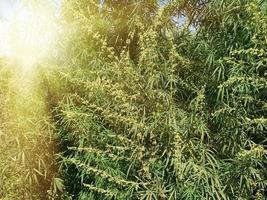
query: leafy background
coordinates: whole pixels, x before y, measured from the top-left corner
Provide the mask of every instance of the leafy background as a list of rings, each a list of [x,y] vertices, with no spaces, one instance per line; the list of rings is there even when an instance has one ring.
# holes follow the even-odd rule
[[[31,131],[24,130],[28,120],[19,120],[11,129],[4,125],[0,127],[2,137],[11,136],[6,140],[1,140],[1,158],[4,162],[0,164],[1,178],[1,198],[6,199],[116,199],[120,200],[133,199],[155,200],[172,199],[265,199],[267,179],[266,166],[266,99],[267,95],[266,66],[266,34],[267,18],[265,1],[252,0],[170,1],[117,1],[113,0],[99,1],[70,0],[62,2],[62,25],[67,27],[62,36],[58,50],[60,55],[47,62],[57,68],[39,68],[38,97],[31,96],[26,98],[45,108],[46,112],[28,119],[35,124],[28,129],[39,133],[40,137],[27,135]],[[1,70],[1,108],[2,112],[0,121],[7,125],[19,117],[14,117],[7,110],[9,103],[16,94],[10,93],[9,70],[3,60]],[[18,153],[21,157],[21,161],[11,162],[9,156]],[[31,160],[30,165],[22,163],[28,153]],[[44,163],[44,167],[37,168],[38,163]],[[22,138],[18,137],[17,130],[21,132]],[[41,151],[30,152],[33,148]],[[25,135],[27,144],[23,145]],[[26,109],[18,105],[19,109]],[[22,111],[24,117],[26,111]]]

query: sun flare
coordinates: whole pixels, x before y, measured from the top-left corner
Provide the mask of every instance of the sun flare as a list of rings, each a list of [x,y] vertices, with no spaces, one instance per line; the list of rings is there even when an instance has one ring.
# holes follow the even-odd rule
[[[27,5],[22,3],[18,5],[12,10],[3,22],[0,21],[0,56],[4,56],[9,57],[13,59],[23,67],[29,68],[37,63],[42,60],[48,57],[53,51],[56,39],[57,31],[57,26],[55,22],[54,14],[54,10],[49,7],[44,5],[32,6]]]

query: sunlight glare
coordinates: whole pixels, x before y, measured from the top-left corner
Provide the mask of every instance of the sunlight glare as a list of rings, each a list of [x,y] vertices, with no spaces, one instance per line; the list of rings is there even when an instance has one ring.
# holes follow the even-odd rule
[[[29,69],[39,62],[46,58],[50,56],[53,51],[55,44],[57,33],[57,26],[55,22],[54,15],[55,11],[48,6],[40,5],[36,6],[32,6],[26,5],[21,3],[8,15],[6,20],[2,22],[0,20],[0,56],[4,56],[17,60],[15,61],[21,65],[21,67]]]

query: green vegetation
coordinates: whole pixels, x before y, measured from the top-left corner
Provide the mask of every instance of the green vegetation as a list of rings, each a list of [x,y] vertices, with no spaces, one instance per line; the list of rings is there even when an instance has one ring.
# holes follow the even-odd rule
[[[60,39],[59,56],[52,61],[58,67],[38,70],[37,87],[32,96],[20,97],[11,88],[10,80],[11,72],[3,65],[0,72],[0,110],[0,152],[0,199],[26,199],[129,200],[224,199],[265,199],[267,194],[267,100],[267,2],[258,0],[218,0],[204,1],[190,0],[164,1],[106,0],[101,3],[97,0],[64,0],[62,4],[62,24],[66,27]],[[11,156],[18,161],[10,161]]]
[[[49,116],[46,111],[46,107],[41,90],[38,90],[38,87],[34,88],[28,87],[33,81],[38,86],[38,78],[30,80],[27,73],[21,76],[19,68],[12,68],[12,64],[2,60],[2,65],[0,69],[0,103],[0,153],[0,199],[7,200],[36,199],[44,199],[47,195],[47,191],[51,190],[50,183],[55,175],[53,168],[56,166],[55,159],[56,146],[53,128],[50,124]],[[30,82],[23,82],[24,78]]]

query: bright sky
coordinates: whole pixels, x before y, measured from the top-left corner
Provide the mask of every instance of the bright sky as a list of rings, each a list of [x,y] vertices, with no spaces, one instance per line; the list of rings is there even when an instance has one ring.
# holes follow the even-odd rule
[[[11,56],[23,62],[30,63],[32,64],[36,61],[48,55],[48,53],[51,53],[53,49],[53,44],[55,41],[58,27],[55,21],[57,15],[59,15],[60,1],[62,0],[48,0],[40,1],[41,3],[37,6],[33,6],[29,7],[22,3],[23,0],[0,0],[0,56]]]
[[[13,13],[19,8],[21,4],[19,3],[22,1],[18,0],[0,0],[0,20],[5,20],[9,18],[12,13]],[[56,11],[56,13],[58,13],[61,2],[61,0],[50,0],[54,5],[54,7]]]
[[[15,3],[11,3],[13,2],[9,0],[10,1],[6,0],[2,0],[1,2],[0,0],[0,19],[3,20],[7,18],[11,13],[15,6]]]

